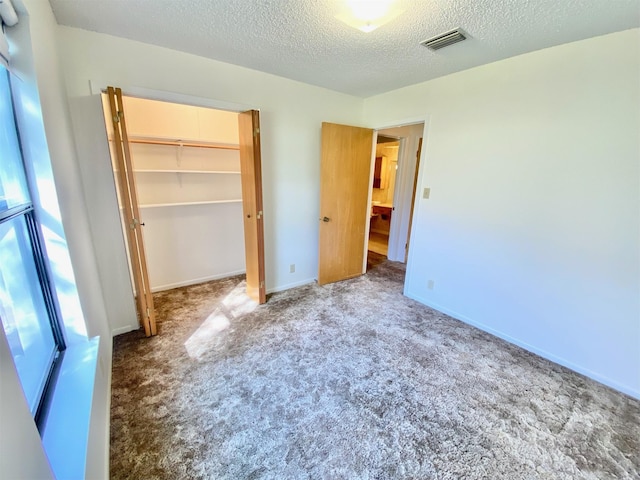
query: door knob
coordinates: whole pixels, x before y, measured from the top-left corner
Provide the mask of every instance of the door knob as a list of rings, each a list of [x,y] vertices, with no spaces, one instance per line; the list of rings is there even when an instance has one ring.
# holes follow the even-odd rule
[[[325,216],[321,219],[324,222],[329,222],[330,220],[331,219]]]

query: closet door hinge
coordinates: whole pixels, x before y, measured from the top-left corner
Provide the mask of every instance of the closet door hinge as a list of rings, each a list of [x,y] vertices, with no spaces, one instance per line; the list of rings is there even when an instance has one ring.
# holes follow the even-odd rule
[[[254,137],[260,134],[260,130],[259,128],[255,128],[253,133]]]
[[[150,310],[147,306],[146,310],[147,318],[150,318]]]
[[[138,219],[134,218],[133,218],[131,223],[130,224],[130,228],[133,230],[135,230],[136,226],[140,225],[141,226],[145,226],[145,223],[141,223]]]
[[[264,281],[261,281],[259,285],[259,289],[263,289],[265,288],[265,284]]]
[[[257,215],[257,219],[261,219],[263,215],[263,211],[258,211]]]
[[[118,111],[116,115],[113,116],[113,121],[116,123],[120,123],[120,120],[123,115],[124,114],[120,111]]]

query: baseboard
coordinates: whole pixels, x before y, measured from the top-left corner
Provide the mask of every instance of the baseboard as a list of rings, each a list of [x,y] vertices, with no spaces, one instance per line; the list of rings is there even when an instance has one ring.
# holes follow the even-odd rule
[[[163,291],[186,286],[193,285],[206,282],[220,279],[242,274],[246,273],[245,270],[239,270],[210,276],[187,280],[185,281],[162,285],[152,287],[151,289],[152,293]]]
[[[269,294],[284,291],[293,288],[309,284],[316,281],[315,277],[310,279],[307,279],[300,281],[275,287],[267,290],[266,294]]]
[[[619,383],[599,374],[567,360],[550,353],[504,333],[494,329],[440,305],[429,301],[408,291],[404,291],[406,296],[462,322],[466,323],[499,338],[555,363],[565,367],[609,387],[640,400],[640,391],[635,390]]]
[[[112,337],[130,332],[136,330],[140,328],[139,326],[135,326],[127,325],[128,326],[119,327],[115,329],[113,329],[111,333]]]

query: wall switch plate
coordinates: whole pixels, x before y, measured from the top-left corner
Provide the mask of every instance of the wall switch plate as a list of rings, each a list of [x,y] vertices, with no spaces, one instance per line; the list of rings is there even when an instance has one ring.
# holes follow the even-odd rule
[[[430,195],[430,189],[429,187],[425,187],[423,190],[423,198],[425,199],[429,199]]]
[[[290,273],[295,273],[295,264],[290,264],[290,268],[289,269]]]

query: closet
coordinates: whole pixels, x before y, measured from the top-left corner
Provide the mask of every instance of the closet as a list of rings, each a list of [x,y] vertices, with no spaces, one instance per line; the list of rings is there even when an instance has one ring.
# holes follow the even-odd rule
[[[136,292],[139,313],[153,309],[150,293],[239,274],[246,272],[245,230],[240,152],[239,113],[124,96],[115,97],[115,106],[110,105],[109,95],[103,95],[103,103],[123,228],[129,249],[129,261],[134,285],[138,285],[136,265],[142,264],[140,276],[148,275],[148,286],[142,285],[139,290],[149,290],[141,296]],[[121,167],[135,180],[128,185],[120,171]],[[135,203],[132,213],[127,217],[124,207],[129,202]],[[110,112],[124,111],[126,122]],[[118,145],[124,147],[118,161]]]

